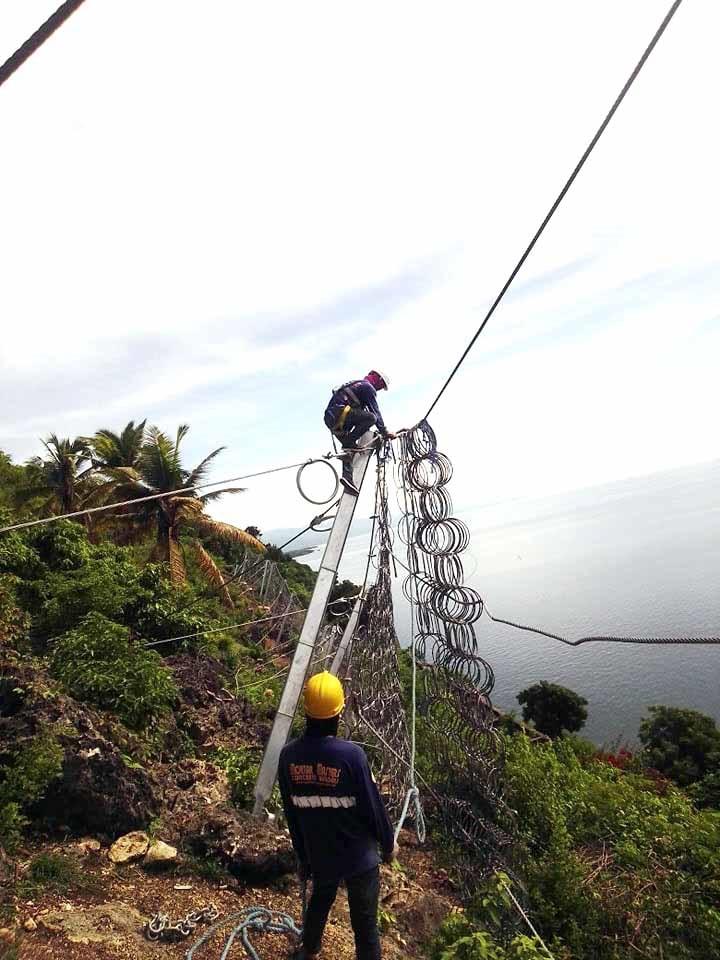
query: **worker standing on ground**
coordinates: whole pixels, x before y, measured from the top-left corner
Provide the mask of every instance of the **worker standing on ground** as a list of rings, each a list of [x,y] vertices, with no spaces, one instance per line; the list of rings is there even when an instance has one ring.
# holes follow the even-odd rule
[[[324,419],[326,425],[348,453],[344,456],[342,482],[347,491],[357,496],[359,492],[353,481],[352,468],[353,450],[357,448],[357,442],[372,426],[376,426],[381,436],[385,439],[393,440],[396,436],[386,429],[377,401],[376,391],[389,389],[386,375],[372,369],[364,379],[349,382],[334,390],[325,412]]]
[[[379,862],[391,863],[397,851],[392,826],[370,771],[367,758],[360,746],[337,737],[339,718],[344,705],[344,693],[340,681],[327,671],[311,677],[304,691],[306,727],[305,734],[284,747],[279,759],[279,784],[285,813],[302,878],[312,878],[312,892],[303,929],[302,945],[295,960],[309,960],[318,956],[327,919],[341,881],[346,883],[357,960],[380,960],[381,954],[377,917],[379,893]]]

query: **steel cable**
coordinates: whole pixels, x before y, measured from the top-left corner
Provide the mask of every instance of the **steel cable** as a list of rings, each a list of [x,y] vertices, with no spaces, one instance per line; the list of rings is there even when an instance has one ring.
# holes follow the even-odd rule
[[[681,4],[682,0],[674,0],[670,8],[612,106],[557,197],[497,296],[490,307],[477,330],[427,411],[424,419],[427,420],[460,368],[502,300],[580,172],[652,52]]]

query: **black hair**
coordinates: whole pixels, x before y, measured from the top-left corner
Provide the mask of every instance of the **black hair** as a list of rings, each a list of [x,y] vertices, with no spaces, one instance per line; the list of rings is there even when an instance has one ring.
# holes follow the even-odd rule
[[[316,737],[337,736],[339,726],[340,716],[339,714],[334,717],[327,719],[317,719],[306,716],[306,728],[305,732],[307,736]]]

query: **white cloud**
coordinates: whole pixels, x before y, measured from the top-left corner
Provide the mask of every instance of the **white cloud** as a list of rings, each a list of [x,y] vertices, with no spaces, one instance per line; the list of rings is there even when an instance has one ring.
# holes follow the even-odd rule
[[[393,373],[394,389],[383,401],[390,425],[405,425],[421,415],[472,333],[665,12],[667,0],[481,4],[277,2],[248,6],[220,0],[198,6],[185,0],[126,0],[121,4],[86,4],[0,91],[0,125],[4,140],[0,182],[3,426],[0,444],[21,457],[35,451],[42,432],[84,432],[147,415],[168,429],[189,420],[188,459],[228,442],[215,475],[231,475],[325,451],[330,443],[320,419],[330,385],[375,363]],[[720,213],[716,112],[717,62],[714,49],[720,18],[716,5],[683,5],[605,136],[433,418],[441,443],[456,463],[457,501],[554,490],[714,457],[713,385],[720,305],[715,235]],[[237,522],[303,526],[308,512],[281,477],[217,508]],[[0,8],[0,57],[11,51],[56,5],[25,0]]]

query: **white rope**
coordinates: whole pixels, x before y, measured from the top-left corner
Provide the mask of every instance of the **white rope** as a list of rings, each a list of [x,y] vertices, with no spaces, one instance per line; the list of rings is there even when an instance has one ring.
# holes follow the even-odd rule
[[[287,613],[263,618],[259,619],[217,628],[211,628],[188,634],[150,642],[143,645],[146,647],[151,647],[163,644],[192,638],[208,634],[212,634],[250,626],[256,624],[279,620],[294,616],[301,613],[305,613],[307,609],[301,609]]]
[[[417,665],[415,643],[415,613],[414,578],[410,578],[411,649],[412,669],[411,742],[411,750],[409,770],[410,787],[407,793],[395,831],[395,839],[396,843],[409,811],[411,803],[414,805],[416,830],[418,841],[423,844],[426,839],[426,826],[420,798],[420,792],[416,784],[415,772],[416,758],[417,697]],[[409,514],[407,492],[403,475],[403,493],[405,505],[405,516]]]
[[[516,908],[523,918],[535,937],[543,948],[550,960],[556,960],[538,932],[533,925],[528,916],[508,885],[500,875],[499,879],[501,884],[509,895]]]

